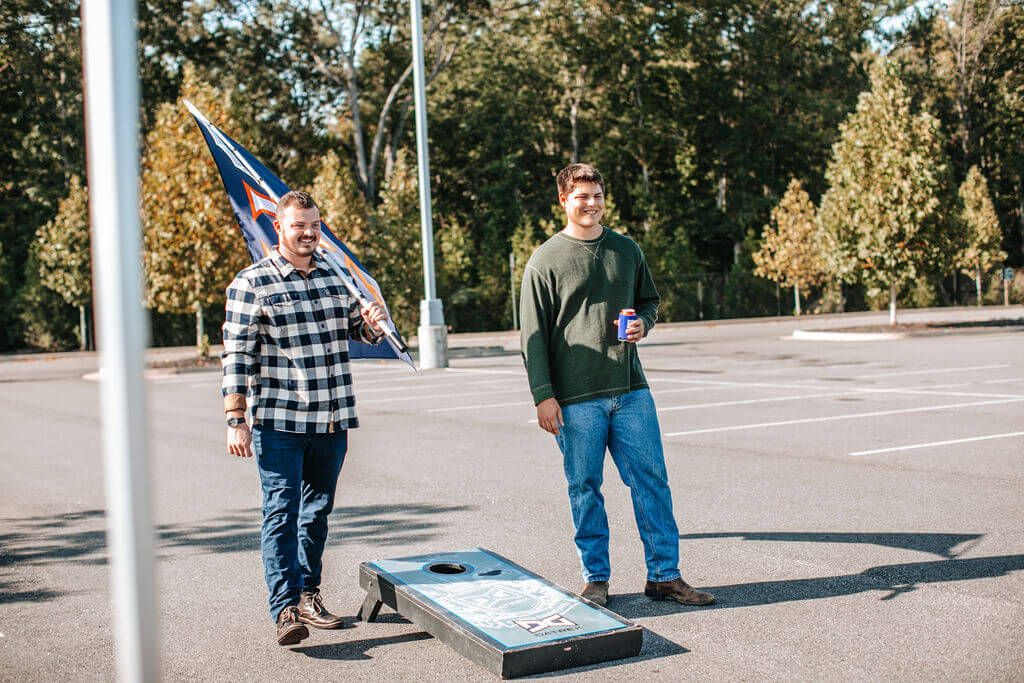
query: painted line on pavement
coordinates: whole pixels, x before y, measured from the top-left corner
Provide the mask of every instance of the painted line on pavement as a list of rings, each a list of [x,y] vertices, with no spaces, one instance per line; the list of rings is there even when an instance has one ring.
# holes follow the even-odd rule
[[[781,388],[788,389],[801,388],[814,388],[813,385],[805,383],[790,383],[786,384],[778,383],[749,382],[739,381],[713,380],[696,380],[673,378],[654,377],[648,375],[648,380],[654,382],[659,382],[689,384],[699,385],[702,387],[714,386],[731,387]],[[818,381],[815,377],[802,382],[813,382]]]
[[[381,382],[361,382],[356,378],[353,383],[359,393],[364,394],[368,393],[397,392],[401,393],[412,390],[442,388],[449,388],[502,383],[504,379],[489,379],[474,381],[466,381],[452,378],[445,380],[438,377],[439,381],[430,383],[425,382],[411,383],[385,382],[383,387]],[[366,384],[373,384],[372,388],[366,388]]]
[[[441,398],[443,396],[449,396],[452,394],[442,394],[432,393],[409,396],[363,399],[357,399],[357,403],[361,405],[373,403],[384,403],[398,401],[433,399]],[[485,391],[469,392],[459,392],[458,397],[462,397],[484,395],[491,395],[513,393],[523,393],[524,389],[520,387],[515,389]],[[461,408],[477,408],[485,406],[469,405]],[[433,412],[438,409],[432,409],[427,412]]]
[[[1024,436],[1024,432],[1014,432],[1008,433],[950,440],[903,446],[879,449],[860,451],[848,453],[851,456],[860,456],[883,453],[910,450],[964,443],[1020,436]]]
[[[429,409],[425,412],[432,413],[465,410],[471,410],[485,408],[491,408],[517,406],[525,406],[532,407],[530,398],[524,398],[524,400],[508,403],[488,404],[439,408]]]
[[[1010,367],[1007,363],[994,365],[971,366],[951,368],[942,368],[923,370],[905,371],[880,373],[856,376],[856,379],[876,378],[896,376],[901,376],[925,374],[933,374],[979,370],[996,369]]]
[[[810,423],[883,416],[950,409],[991,405],[1024,401],[1024,397],[989,401],[980,401],[956,404],[952,404],[886,411],[882,411],[790,420],[773,422],[746,424],[669,433],[663,435],[669,437],[742,430]]]
[[[861,390],[852,391],[832,392],[813,394],[807,394],[791,396],[766,398],[716,402],[697,404],[689,404],[657,408],[658,413],[664,412],[693,409],[713,407],[720,407],[750,404],[776,402],[828,397],[846,396],[854,394],[865,393]]]
[[[506,370],[484,369],[458,368],[453,368],[449,367],[444,370],[450,373],[483,374],[502,374],[519,376],[523,377],[527,376],[525,370],[520,371]]]

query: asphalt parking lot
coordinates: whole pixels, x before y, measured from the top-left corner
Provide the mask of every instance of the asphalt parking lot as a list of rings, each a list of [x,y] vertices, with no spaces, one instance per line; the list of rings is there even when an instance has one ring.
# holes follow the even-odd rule
[[[1024,363],[1021,326],[971,329],[886,341],[797,341],[789,336],[801,323],[789,320],[657,327],[640,349],[659,411],[679,528],[684,579],[718,597],[712,608],[687,608],[652,602],[643,596],[644,565],[629,498],[609,460],[605,491],[612,528],[611,609],[647,629],[640,657],[552,674],[590,680],[921,680],[1023,680],[1024,666]],[[354,384],[362,427],[351,437],[325,560],[324,599],[331,610],[353,616],[363,598],[355,577],[361,561],[477,547],[489,548],[571,590],[581,586],[560,459],[552,438],[538,429],[514,335],[454,337],[451,368],[417,373],[396,362],[357,361]],[[153,515],[156,522],[162,670],[166,680],[310,679],[323,680],[489,680],[492,676],[397,615],[314,634],[293,649],[275,645],[259,557],[259,484],[253,463],[226,456],[217,372],[154,376],[147,381]],[[81,377],[95,367],[95,356],[73,354],[45,359],[0,358],[0,430],[5,477],[0,509],[0,680],[105,680],[114,677],[103,511],[104,501],[96,384]],[[1024,318],[1024,307],[904,313],[904,319]],[[868,315],[815,321],[825,327],[875,320]]]

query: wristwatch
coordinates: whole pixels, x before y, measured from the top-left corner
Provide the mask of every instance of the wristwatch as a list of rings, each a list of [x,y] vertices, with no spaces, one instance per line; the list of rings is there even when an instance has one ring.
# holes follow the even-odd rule
[[[243,417],[236,417],[235,416],[227,418],[227,425],[230,427],[235,428],[244,423],[245,421]]]

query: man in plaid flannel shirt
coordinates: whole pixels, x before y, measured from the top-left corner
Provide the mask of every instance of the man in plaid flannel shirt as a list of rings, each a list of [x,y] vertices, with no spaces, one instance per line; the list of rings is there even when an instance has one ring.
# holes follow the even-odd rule
[[[322,257],[314,253],[320,239],[320,215],[310,194],[293,190],[279,200],[274,226],[278,234],[278,248],[267,257],[240,272],[228,287],[225,319],[222,390],[227,421],[227,449],[238,458],[256,456],[263,494],[262,552],[272,618],[276,621],[279,645],[291,645],[308,636],[307,624],[319,628],[337,628],[343,621],[325,610],[319,592],[323,552],[327,535],[327,518],[332,509],[339,474],[347,448],[347,430],[357,427],[348,352],[349,337],[374,345],[384,337],[380,325],[387,315],[377,303],[356,311],[356,302]]]

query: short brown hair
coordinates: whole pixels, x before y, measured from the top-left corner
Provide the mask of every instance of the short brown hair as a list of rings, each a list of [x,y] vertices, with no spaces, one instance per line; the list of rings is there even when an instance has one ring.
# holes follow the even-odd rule
[[[311,195],[307,192],[299,190],[294,190],[288,192],[279,198],[275,211],[278,216],[286,208],[290,206],[296,206],[303,209],[318,208]]]
[[[603,177],[593,166],[583,163],[574,163],[564,168],[557,173],[556,181],[559,194],[569,195],[572,191],[578,183],[597,183],[601,188],[603,193],[605,190],[605,182]]]

